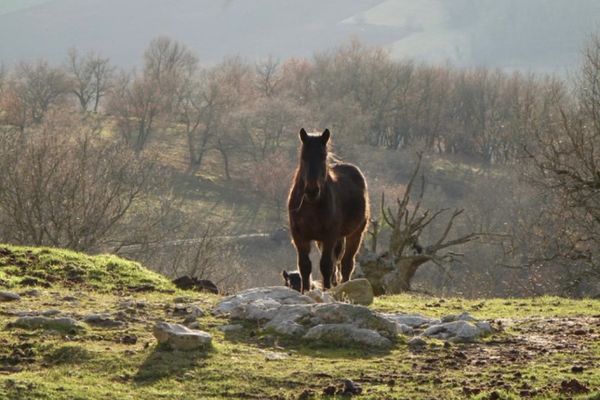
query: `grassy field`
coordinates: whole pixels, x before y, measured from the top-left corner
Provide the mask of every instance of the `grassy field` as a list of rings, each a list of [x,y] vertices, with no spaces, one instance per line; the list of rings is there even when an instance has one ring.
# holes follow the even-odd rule
[[[262,333],[259,326],[246,325],[242,331],[225,334],[216,329],[228,321],[210,315],[210,310],[220,296],[177,290],[169,281],[137,264],[110,256],[91,257],[63,250],[0,246],[0,289],[21,293],[21,301],[0,303],[0,399],[164,399],[237,398],[277,399],[318,398],[338,390],[344,379],[351,379],[362,386],[361,399],[460,399],[575,398],[600,399],[600,301],[546,297],[526,299],[485,299],[437,298],[411,294],[378,298],[372,307],[380,311],[414,312],[435,316],[466,311],[480,318],[490,320],[498,332],[479,344],[447,344],[432,339],[423,351],[411,352],[406,344],[407,338],[399,337],[393,348],[386,351],[372,351],[361,348],[335,348],[288,340]],[[201,329],[213,334],[213,346],[209,351],[179,352],[158,347],[152,333],[154,322],[162,320],[181,323],[184,318],[173,314],[173,304],[183,302],[198,304],[207,313],[198,319]],[[81,320],[86,314],[104,312],[119,316],[127,325],[116,329],[95,328],[82,323],[83,328],[72,332],[18,329],[7,326],[21,312],[43,312],[49,310]]]

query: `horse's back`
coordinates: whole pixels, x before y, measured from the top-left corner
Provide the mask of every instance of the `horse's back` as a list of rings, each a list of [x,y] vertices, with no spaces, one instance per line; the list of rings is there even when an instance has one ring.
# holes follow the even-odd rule
[[[352,164],[344,163],[333,165],[332,170],[336,179],[342,186],[351,185],[355,186],[358,190],[362,191],[366,191],[366,182],[364,177],[362,173],[359,168]]]

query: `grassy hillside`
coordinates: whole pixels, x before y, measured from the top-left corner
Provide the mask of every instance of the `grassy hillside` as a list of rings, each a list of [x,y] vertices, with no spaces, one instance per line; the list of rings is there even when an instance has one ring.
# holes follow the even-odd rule
[[[457,298],[442,299],[411,294],[378,298],[373,307],[381,311],[417,312],[432,316],[466,311],[491,321],[500,331],[482,344],[450,345],[432,340],[423,352],[410,352],[402,337],[390,351],[371,351],[360,348],[343,349],[293,342],[261,333],[257,326],[245,326],[242,331],[224,334],[216,328],[228,322],[212,316],[209,311],[219,296],[177,290],[166,280],[135,263],[109,256],[92,257],[63,250],[0,246],[0,269],[2,288],[21,294],[21,301],[0,303],[0,399],[129,399],[261,398],[288,399],[319,397],[326,391],[335,391],[345,377],[362,385],[362,398],[463,398],[468,395],[474,398],[566,398],[577,394],[570,391],[573,378],[590,390],[581,398],[600,398],[600,301],[556,298],[469,300]],[[179,352],[158,348],[151,331],[155,322],[161,320],[181,323],[183,318],[173,310],[176,303],[194,303],[207,312],[198,319],[200,328],[213,334],[213,346],[209,351]],[[117,316],[126,324],[116,328],[98,328],[81,323],[83,328],[73,332],[21,329],[8,326],[21,313],[41,313],[72,317],[81,321],[86,314],[102,312]],[[583,367],[583,372],[573,372],[573,367]]]

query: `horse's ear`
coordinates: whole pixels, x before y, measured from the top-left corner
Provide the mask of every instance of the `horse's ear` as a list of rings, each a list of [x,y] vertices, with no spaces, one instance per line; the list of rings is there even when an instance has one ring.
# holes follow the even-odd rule
[[[299,135],[302,142],[304,143],[306,140],[308,136],[308,135],[304,128],[301,128]]]
[[[324,146],[328,141],[330,137],[330,133],[329,129],[325,129],[321,136],[321,140]]]

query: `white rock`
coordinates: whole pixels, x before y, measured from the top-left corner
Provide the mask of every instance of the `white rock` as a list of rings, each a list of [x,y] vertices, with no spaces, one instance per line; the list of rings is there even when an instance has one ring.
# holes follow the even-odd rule
[[[176,350],[191,350],[200,348],[204,348],[210,345],[213,337],[208,333],[203,331],[190,329],[182,325],[163,322],[159,322],[154,326],[153,333],[159,343],[168,345],[169,346]]]
[[[216,315],[226,315],[231,313],[236,309],[242,306],[253,302],[257,300],[272,300],[280,304],[311,304],[316,302],[313,299],[285,286],[276,286],[272,287],[262,287],[249,289],[232,296],[227,297],[219,302],[213,312]]]
[[[404,335],[410,336],[414,335],[414,330],[413,328],[409,326],[404,324],[396,323],[397,328],[398,332]]]
[[[369,329],[358,328],[351,324],[320,324],[310,329],[302,338],[309,340],[318,340],[339,345],[361,345],[379,348],[386,348],[392,345],[391,341],[381,335],[376,331]]]
[[[231,310],[230,315],[231,318],[244,319],[254,321],[260,321],[271,320],[277,313],[282,304],[272,299],[256,299],[249,303],[239,305]]]
[[[422,335],[432,337],[443,339],[448,339],[454,342],[471,342],[487,334],[483,329],[481,329],[472,322],[461,320],[454,321],[431,326],[424,331]]]
[[[311,305],[299,304],[301,305],[285,305],[280,307],[269,322],[265,326],[265,330],[269,330],[282,335],[298,336],[302,335],[306,332],[306,328],[298,322],[303,318],[306,318],[311,315],[312,309]]]
[[[491,334],[493,333],[493,329],[490,323],[486,321],[483,321],[479,322],[475,322],[475,324],[484,334],[485,335]]]
[[[312,312],[311,325],[324,324],[351,324],[358,328],[370,329],[377,331],[384,336],[391,338],[397,336],[397,328],[396,324],[365,306],[342,303],[336,303],[334,304],[318,304],[312,307]]]
[[[406,325],[413,328],[417,328],[422,326],[426,326],[434,324],[439,324],[441,320],[426,317],[422,315],[418,314],[398,314],[386,313],[382,315],[386,318],[399,324]]]

